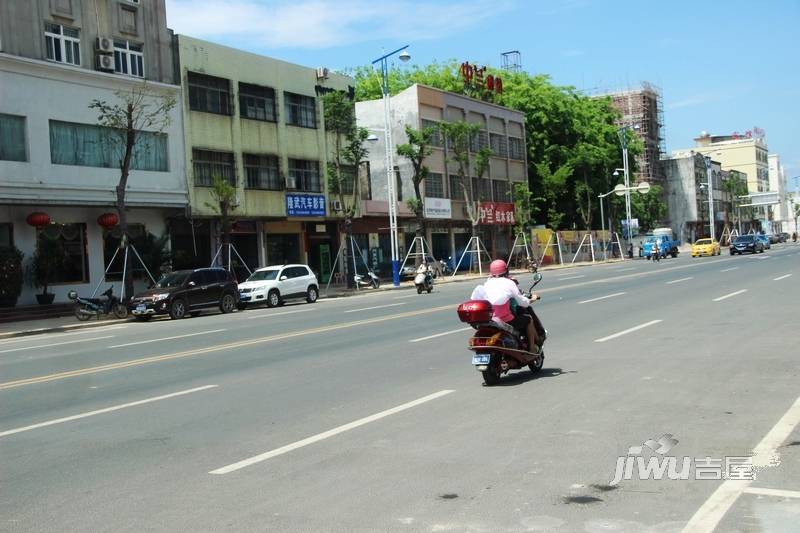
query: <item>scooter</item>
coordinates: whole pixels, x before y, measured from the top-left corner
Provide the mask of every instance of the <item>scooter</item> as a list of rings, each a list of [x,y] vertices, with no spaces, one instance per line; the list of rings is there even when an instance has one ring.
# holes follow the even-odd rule
[[[418,295],[424,291],[430,294],[433,288],[433,275],[430,269],[430,268],[423,269],[418,270],[416,275],[414,281]]]
[[[371,287],[377,289],[380,285],[380,279],[372,270],[368,271],[366,276],[363,276],[357,273],[354,277],[354,282],[358,288],[362,288]]]
[[[545,332],[537,318],[534,322],[536,326],[539,343],[532,352],[527,338],[506,323],[493,320],[493,309],[491,303],[485,300],[470,300],[459,305],[458,310],[459,319],[477,330],[469,342],[468,349],[474,352],[472,363],[476,370],[480,371],[487,386],[497,385],[502,375],[513,369],[520,369],[526,366],[534,373],[539,372],[543,366],[544,356],[543,347]],[[542,279],[542,274],[537,271],[534,275],[534,281],[525,296],[530,297],[533,289]]]
[[[113,296],[113,286],[102,294],[106,299],[96,298],[83,298],[79,297],[76,291],[72,290],[68,292],[68,298],[75,301],[74,314],[79,321],[86,321],[95,316],[99,319],[103,315],[113,314],[116,318],[121,319],[127,318],[128,314],[128,309],[117,297]]]

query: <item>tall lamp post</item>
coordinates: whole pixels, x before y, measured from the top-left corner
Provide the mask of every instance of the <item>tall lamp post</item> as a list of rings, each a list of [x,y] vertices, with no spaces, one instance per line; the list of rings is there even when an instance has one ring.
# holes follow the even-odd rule
[[[382,80],[382,91],[384,103],[385,141],[388,209],[390,233],[391,258],[393,281],[393,286],[398,287],[400,283],[399,270],[400,265],[397,220],[397,205],[394,170],[392,133],[391,128],[391,112],[388,73],[388,58],[398,53],[400,61],[407,62],[411,56],[406,50],[410,45],[406,45],[380,57],[372,62],[372,65],[380,64]]]
[[[800,228],[798,228],[798,211],[797,209],[800,204],[800,176],[789,178],[795,182],[795,193],[793,197],[792,208],[793,212],[792,213],[795,223],[795,227],[794,232],[796,233],[800,232]]]
[[[619,196],[624,195],[629,196],[631,191],[635,190],[641,194],[648,194],[651,188],[648,182],[641,182],[635,187],[627,187],[622,184],[618,184],[615,188],[608,192],[597,196],[600,201],[601,217],[603,240],[604,256],[604,260],[607,260],[607,248],[605,238],[605,224],[603,203],[603,199],[611,194],[615,194]],[[629,218],[628,223],[629,233],[630,231],[630,220]],[[620,251],[621,255],[623,253],[621,249]]]
[[[630,182],[629,174],[630,174],[628,154],[628,145],[627,132],[630,130],[634,130],[638,131],[641,127],[637,124],[631,126],[626,125],[618,129],[618,134],[622,146],[623,164],[623,168],[615,170],[614,176],[618,176],[618,170],[623,170],[624,174],[624,185],[627,190],[625,194],[626,210],[626,216],[628,231],[628,240],[632,241],[631,220]]]
[[[707,183],[700,185],[701,189],[705,187],[704,186],[708,188],[709,222],[710,237],[713,242],[715,239],[715,228],[714,213],[713,194],[712,165],[712,161],[711,157],[706,155],[704,157],[706,168]]]

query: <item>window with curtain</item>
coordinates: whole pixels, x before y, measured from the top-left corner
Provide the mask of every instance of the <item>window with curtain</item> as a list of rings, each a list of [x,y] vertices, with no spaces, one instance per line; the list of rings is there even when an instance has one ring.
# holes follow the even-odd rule
[[[443,177],[441,173],[431,173],[425,178],[424,182],[425,196],[432,198],[446,198],[443,185]]]
[[[41,229],[37,230],[37,238],[40,243],[44,240],[52,241],[48,244],[56,243],[55,250],[62,255],[63,263],[51,283],[89,283],[88,255],[86,237],[86,224],[79,223],[77,224],[50,224]]]
[[[215,175],[227,181],[231,186],[236,186],[236,177],[233,153],[193,149],[192,153],[194,177],[194,185],[209,187],[213,186]]]
[[[27,161],[27,155],[25,133],[25,117],[5,114],[0,114],[0,160],[15,161]]]
[[[293,93],[285,92],[285,102],[286,124],[291,125],[309,128],[316,128],[316,105],[315,98],[301,95]]]
[[[78,29],[66,27],[59,24],[45,23],[45,32],[46,56],[48,60],[56,62],[65,63],[78,66],[81,64],[80,57],[80,33]]]
[[[246,187],[252,189],[279,190],[283,190],[283,183],[281,179],[278,160],[277,156],[271,155],[260,155],[244,154],[244,165],[246,177]]]
[[[119,137],[119,132],[100,126],[50,120],[50,140],[51,162],[57,164],[109,168],[118,168],[124,147],[113,136]],[[167,135],[162,133],[139,131],[131,162],[131,170],[158,171],[165,172],[169,170],[168,163]]]
[[[309,192],[322,192],[319,169],[319,164],[317,161],[307,160],[289,159],[287,187],[289,190],[293,190]]]
[[[120,41],[114,40],[114,47],[115,72],[123,74],[129,74],[136,77],[144,77],[143,56],[143,45],[124,40]]]

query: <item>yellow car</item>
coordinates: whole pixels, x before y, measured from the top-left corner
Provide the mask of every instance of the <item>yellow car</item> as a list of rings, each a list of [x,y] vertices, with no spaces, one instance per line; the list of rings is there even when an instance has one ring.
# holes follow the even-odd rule
[[[703,255],[709,256],[720,255],[720,245],[718,241],[706,238],[697,240],[692,246],[691,251],[691,257],[697,257]]]

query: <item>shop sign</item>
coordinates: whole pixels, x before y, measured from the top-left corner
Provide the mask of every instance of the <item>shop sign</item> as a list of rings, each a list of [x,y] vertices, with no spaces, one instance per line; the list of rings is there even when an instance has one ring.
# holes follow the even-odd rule
[[[306,216],[326,216],[326,204],[324,195],[300,194],[286,194],[286,206],[287,216],[303,217]]]
[[[515,224],[514,207],[514,203],[492,202],[481,202],[479,208],[480,224],[489,225],[511,225]]]
[[[503,83],[501,77],[490,74],[486,75],[487,67],[478,67],[467,62],[463,62],[460,67],[460,74],[464,82],[465,88],[475,90],[484,90],[500,94],[503,92]]]
[[[424,214],[425,218],[436,219],[448,219],[452,218],[451,199],[431,198],[424,198]]]

